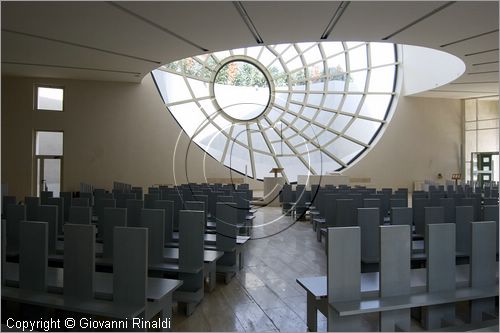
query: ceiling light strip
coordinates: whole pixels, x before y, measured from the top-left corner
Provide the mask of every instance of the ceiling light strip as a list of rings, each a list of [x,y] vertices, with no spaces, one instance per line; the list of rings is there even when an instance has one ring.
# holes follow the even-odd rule
[[[331,33],[333,29],[340,19],[346,9],[350,3],[350,1],[342,1],[340,3],[331,19],[321,36],[320,39],[323,40],[327,39]]]
[[[121,10],[126,13],[162,31],[167,33],[180,40],[204,52],[208,52],[209,50],[197,44],[178,34],[152,21],[120,5],[115,2],[107,2],[107,3],[116,8]]]
[[[487,61],[489,62],[485,62],[472,64],[472,66],[477,66],[491,64],[497,64],[500,62],[498,61]]]
[[[452,42],[445,44],[439,46],[442,47],[446,47],[455,44],[460,43],[466,41],[484,36],[489,34],[494,33],[499,31],[499,29],[495,29],[495,30],[490,31],[479,34],[465,38]]]
[[[233,4],[238,12],[242,19],[245,23],[252,35],[258,44],[263,44],[264,42],[253,22],[247,12],[243,5],[243,3],[239,1],[233,1]]]
[[[16,65],[31,66],[49,67],[56,68],[71,69],[82,70],[93,71],[108,72],[113,73],[132,74],[136,76],[138,76],[142,74],[138,72],[124,71],[120,70],[102,69],[98,68],[82,67],[72,66],[56,65],[48,64],[30,63],[18,62],[2,61],[2,64]]]
[[[415,25],[448,7],[455,3],[457,1],[450,1],[452,2],[448,2],[441,6],[435,9],[423,16],[405,26],[391,34],[381,39],[383,40],[387,40],[402,32]]]
[[[484,74],[494,73],[498,73],[500,71],[496,70],[492,70],[494,71],[489,71],[477,72],[473,72],[467,74],[469,75]]]
[[[468,84],[487,84],[498,83],[498,81],[477,81],[473,82],[453,82],[449,84],[451,85]]]
[[[44,36],[38,35],[22,32],[6,29],[2,29],[2,32],[17,34],[29,37],[41,39],[54,42],[68,45],[87,49],[106,53],[125,57],[157,64],[161,64],[161,62],[159,61],[144,58],[113,51],[99,48],[77,43],[57,39]]]
[[[469,56],[481,54],[492,52],[498,51],[500,49],[498,48],[494,48],[496,49],[492,49],[476,52],[463,55],[465,56]]]

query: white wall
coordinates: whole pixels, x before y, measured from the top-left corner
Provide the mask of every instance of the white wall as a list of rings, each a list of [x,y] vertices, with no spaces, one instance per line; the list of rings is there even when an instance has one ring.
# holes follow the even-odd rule
[[[193,143],[186,155],[189,139],[181,133],[174,162],[173,153],[181,130],[164,106],[151,78],[147,76],[141,84],[91,81],[41,79],[2,77],[2,183],[8,183],[10,193],[22,197],[30,193],[33,175],[32,156],[34,129],[64,130],[64,161],[63,190],[78,190],[80,182],[90,183],[98,187],[110,188],[114,180],[145,187],[154,184],[174,184],[174,177],[178,183],[204,181],[204,176],[222,178],[241,177],[208,156],[203,164],[203,151]],[[461,101],[414,98],[401,98],[392,120],[379,142],[363,159],[344,172],[351,177],[368,177],[372,179],[370,186],[385,187],[412,186],[412,180],[434,179],[439,171],[446,176],[458,171],[458,154],[461,131]],[[34,83],[56,84],[65,86],[65,112],[33,112]],[[250,185],[255,188],[262,188],[262,183],[254,181]]]
[[[402,53],[402,65],[404,72],[404,86],[402,94],[407,96],[437,88],[450,82],[460,77],[465,71],[466,67],[464,62],[459,58],[451,54],[441,51],[429,48],[409,45],[401,45]]]

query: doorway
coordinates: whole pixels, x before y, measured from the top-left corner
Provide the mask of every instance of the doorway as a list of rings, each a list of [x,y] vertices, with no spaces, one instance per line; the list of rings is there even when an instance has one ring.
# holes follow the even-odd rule
[[[36,175],[35,180],[35,192],[38,197],[42,191],[52,191],[54,197],[58,197],[62,188],[63,147],[63,132],[57,131],[36,131],[35,136],[35,171]]]

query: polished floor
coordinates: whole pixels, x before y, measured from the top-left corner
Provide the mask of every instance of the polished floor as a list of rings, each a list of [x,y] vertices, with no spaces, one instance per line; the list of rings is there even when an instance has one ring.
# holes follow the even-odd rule
[[[227,285],[221,280],[217,280],[217,288],[211,293],[206,293],[202,302],[190,317],[183,316],[174,307],[173,330],[182,331],[306,331],[306,293],[295,281],[296,277],[326,275],[326,257],[322,245],[316,241],[315,235],[309,223],[299,221],[294,223],[290,216],[282,216],[280,208],[266,207],[258,209],[254,223],[255,227],[247,250],[244,269]],[[326,331],[326,318],[319,313],[318,318],[318,331]]]

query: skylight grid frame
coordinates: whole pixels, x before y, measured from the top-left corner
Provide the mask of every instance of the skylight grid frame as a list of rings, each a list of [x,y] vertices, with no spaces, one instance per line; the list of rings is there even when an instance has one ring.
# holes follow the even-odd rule
[[[362,42],[316,42],[310,43],[282,44],[244,48],[217,52],[213,54],[191,57],[203,71],[211,72],[211,79],[207,81],[206,76],[188,74],[183,66],[180,72],[166,65],[161,67],[161,71],[182,76],[192,99],[166,103],[167,108],[182,104],[194,102],[205,119],[190,137],[199,145],[199,135],[210,123],[218,132],[212,135],[212,141],[220,132],[225,141],[222,156],[218,159],[202,147],[205,152],[238,173],[243,174],[244,170],[240,167],[226,165],[225,160],[234,141],[248,152],[253,179],[263,180],[256,175],[263,172],[257,170],[255,153],[273,158],[276,167],[282,167],[279,157],[293,157],[312,174],[319,174],[325,171],[339,171],[349,166],[365,152],[388,124],[388,116],[393,108],[394,97],[398,95],[397,86],[399,61],[396,45],[390,44],[394,51],[392,61],[372,66],[372,43]],[[218,107],[212,115],[199,101],[211,101],[216,105],[213,89],[214,78],[222,63],[228,63],[230,59],[240,60],[249,57],[249,62],[262,66],[269,82],[272,86],[268,107],[259,117],[246,121],[228,118],[231,122],[229,130],[224,130],[214,120],[220,115],[229,118]],[[371,81],[372,69],[385,68],[393,69],[392,91],[369,91]],[[322,160],[324,155],[339,166],[336,170],[318,170],[311,164],[311,153],[318,153]],[[187,78],[209,84],[209,96],[197,98]],[[387,96],[384,103],[385,112],[374,112],[370,105],[365,104],[367,96]],[[350,52],[362,48],[367,65],[352,70]],[[349,155],[337,156],[329,150],[344,149],[339,144],[343,142],[350,142],[357,148]],[[362,73],[363,86],[354,91],[350,87],[353,74]],[[233,138],[235,125],[244,125],[246,132],[245,139]],[[335,72],[329,66],[328,60],[341,56],[341,71]],[[370,130],[376,131],[368,137],[354,131],[354,123],[358,128],[371,125]],[[280,138],[280,132],[275,128],[278,123],[283,123],[283,133],[288,129],[293,133],[287,137]],[[256,148],[252,133],[260,132],[261,137],[259,145],[269,151]],[[282,141],[287,153],[276,152],[274,145]],[[296,181],[296,175],[288,175],[285,168],[284,176],[290,184]],[[342,116],[347,122],[338,129],[332,128]],[[336,81],[343,81],[341,89],[331,89]],[[359,100],[350,98],[351,105],[347,105],[347,97],[360,96]],[[306,58],[307,51],[314,60],[309,63]],[[290,64],[295,61],[293,72],[288,71]],[[330,47],[328,57],[323,45]],[[279,81],[286,82],[286,86],[274,84]],[[179,124],[183,128],[182,121],[173,114]],[[270,68],[276,68],[277,75],[271,73]],[[320,68],[319,73],[312,73],[315,67]],[[347,133],[351,129],[356,138]],[[320,114],[326,122],[319,121]],[[279,138],[272,140],[269,134]],[[261,60],[267,63],[267,67],[262,65]],[[315,52],[319,52],[321,59],[317,60],[318,56]],[[372,104],[378,99],[371,98]],[[338,48],[339,52],[330,52]],[[301,60],[298,68],[297,59]],[[300,95],[300,100],[293,98]],[[338,140],[339,147],[334,146]]]

